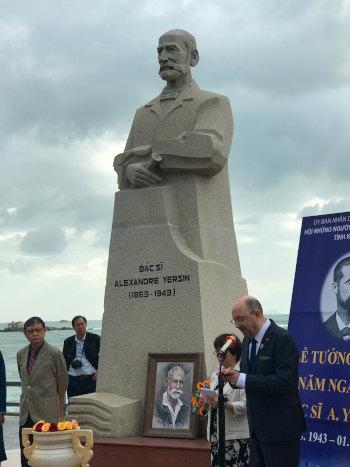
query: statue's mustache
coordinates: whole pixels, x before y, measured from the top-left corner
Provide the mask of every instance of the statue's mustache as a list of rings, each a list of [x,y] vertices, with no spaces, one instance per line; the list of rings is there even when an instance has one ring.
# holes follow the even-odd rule
[[[168,68],[171,68],[181,72],[184,74],[188,71],[188,65],[181,65],[174,63],[170,63],[172,64],[168,64],[160,65],[160,71],[164,71]]]

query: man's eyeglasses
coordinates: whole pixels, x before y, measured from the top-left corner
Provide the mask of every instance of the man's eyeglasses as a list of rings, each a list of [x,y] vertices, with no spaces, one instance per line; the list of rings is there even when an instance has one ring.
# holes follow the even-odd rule
[[[32,335],[37,334],[41,334],[44,330],[44,328],[39,328],[29,329],[27,328],[24,332],[27,334]]]
[[[244,322],[248,316],[254,312],[256,310],[253,310],[249,312],[248,315],[242,316],[237,316],[236,318],[232,318],[230,321],[230,323],[235,324],[240,324]]]

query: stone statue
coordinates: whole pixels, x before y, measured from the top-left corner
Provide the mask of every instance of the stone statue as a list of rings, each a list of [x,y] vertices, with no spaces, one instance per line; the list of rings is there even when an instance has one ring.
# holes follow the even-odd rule
[[[212,342],[216,336],[234,327],[228,322],[229,310],[234,300],[247,293],[246,283],[241,274],[233,222],[227,163],[233,132],[233,124],[229,100],[221,95],[201,90],[191,77],[191,67],[198,65],[199,55],[194,37],[184,30],[172,30],[160,36],[158,48],[159,75],[167,83],[160,95],[137,110],[124,152],[115,157],[114,167],[118,174],[119,191],[115,193],[115,200],[106,283],[97,393],[71,398],[68,410],[71,416],[78,418],[84,428],[93,427],[96,435],[108,437],[133,436],[141,433],[146,392],[148,353],[199,353],[203,355],[203,377],[213,367]]]
[[[159,75],[167,84],[159,96],[137,110],[124,153],[115,157],[114,167],[118,174],[119,189],[136,189],[170,183],[174,175],[189,173],[209,177],[215,175],[221,171],[227,160],[232,138],[232,115],[228,98],[220,95],[201,90],[192,78],[190,68],[198,65],[199,57],[195,39],[189,32],[176,29],[167,32],[160,37],[158,48]]]

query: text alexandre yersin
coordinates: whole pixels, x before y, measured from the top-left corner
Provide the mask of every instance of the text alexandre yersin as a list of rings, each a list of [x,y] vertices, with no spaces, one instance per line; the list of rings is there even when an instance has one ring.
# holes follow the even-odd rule
[[[130,299],[155,298],[168,297],[175,296],[176,292],[176,285],[180,284],[189,283],[191,279],[190,274],[165,275],[163,271],[163,262],[156,263],[152,264],[147,262],[146,264],[142,264],[138,266],[138,274],[160,273],[157,275],[153,274],[151,275],[135,277],[131,277],[119,279],[114,282],[114,287],[123,288],[127,288],[143,286],[148,286],[147,289],[141,290],[129,290],[128,295]],[[163,288],[164,286],[168,286],[168,288]],[[169,284],[173,285],[169,288]],[[158,286],[155,288],[152,286]]]

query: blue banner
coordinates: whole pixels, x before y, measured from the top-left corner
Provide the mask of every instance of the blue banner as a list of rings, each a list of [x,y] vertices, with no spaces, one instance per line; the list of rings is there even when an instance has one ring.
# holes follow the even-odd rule
[[[350,337],[349,333],[350,327],[350,212],[303,218],[289,322],[289,330],[296,340],[300,355],[299,378],[299,389],[308,427],[308,431],[303,434],[301,442],[301,466],[310,467],[350,467]]]

